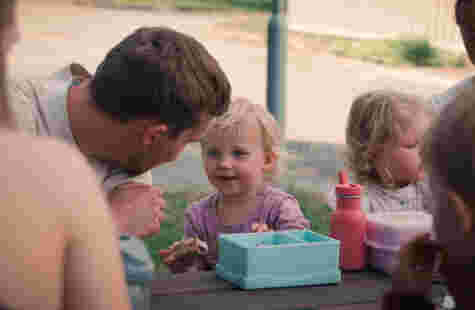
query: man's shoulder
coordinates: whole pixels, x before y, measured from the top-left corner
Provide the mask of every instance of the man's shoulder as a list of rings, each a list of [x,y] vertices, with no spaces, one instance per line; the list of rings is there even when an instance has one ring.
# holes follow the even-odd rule
[[[10,188],[9,194],[19,193],[26,196],[21,198],[22,203],[17,198],[17,203],[27,210],[31,208],[37,208],[44,204],[51,205],[51,208],[69,209],[63,202],[74,197],[77,193],[77,188],[86,188],[92,184],[98,185],[90,169],[82,156],[69,146],[55,139],[46,137],[34,137],[27,134],[2,130],[0,134],[0,148],[4,151],[0,152],[0,162],[2,173],[0,177],[0,188]]]
[[[82,168],[87,165],[84,159],[76,150],[62,142],[52,138],[46,137],[35,137],[19,132],[0,131],[0,146],[3,150],[0,155],[0,162],[6,166],[4,168],[9,169],[8,163],[15,166],[11,169],[15,169],[16,174],[23,170],[27,173],[34,173],[30,170],[33,166],[36,172],[44,172],[49,175],[55,175],[60,173],[61,167],[66,168],[73,168],[78,165]],[[55,167],[54,172],[48,169]],[[14,165],[16,164],[24,163],[21,165]]]
[[[44,76],[34,76],[22,75],[8,76],[7,80],[7,84],[8,90],[10,95],[14,97],[18,96],[22,97],[24,96],[28,98],[36,97],[40,95],[59,84],[66,83],[70,81],[73,77],[71,69],[72,65],[67,65],[52,73]]]
[[[36,136],[38,130],[36,122],[37,115],[34,111],[44,104],[49,103],[51,98],[64,95],[65,86],[71,78],[70,66],[66,66],[60,70],[50,75],[41,77],[37,76],[20,76],[22,75],[10,76],[7,79],[7,91],[9,104],[19,129],[24,130]]]

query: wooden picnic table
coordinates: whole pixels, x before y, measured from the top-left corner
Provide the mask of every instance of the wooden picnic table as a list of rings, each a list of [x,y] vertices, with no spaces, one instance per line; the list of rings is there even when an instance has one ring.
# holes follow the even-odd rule
[[[234,286],[230,283],[217,277],[215,272],[192,272],[176,275],[162,272],[157,274],[151,288],[152,294],[151,309],[178,309],[182,310],[191,309],[195,310],[200,309],[211,310],[215,309],[226,310],[260,309],[273,310],[302,310],[310,309],[333,310],[375,310],[380,308],[380,302],[384,291],[390,288],[391,282],[390,277],[381,273],[372,271],[364,271],[360,272],[342,272],[342,281],[338,284],[294,287],[290,288],[275,288],[251,290],[243,290]]]

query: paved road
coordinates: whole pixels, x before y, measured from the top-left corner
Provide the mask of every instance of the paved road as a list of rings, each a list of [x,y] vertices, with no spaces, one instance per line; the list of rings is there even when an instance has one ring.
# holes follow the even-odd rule
[[[134,29],[143,25],[151,26],[166,25],[195,36],[216,56],[231,79],[234,95],[250,97],[254,102],[265,104],[266,70],[266,49],[248,44],[222,36],[216,30],[216,24],[228,17],[217,15],[194,15],[164,11],[147,12],[143,11],[97,9],[68,5],[55,0],[52,6],[36,0],[25,0],[20,2],[19,14],[22,27],[23,39],[13,51],[11,71],[16,74],[38,75],[52,72],[68,62],[74,61],[82,63],[92,72],[110,47]],[[328,55],[314,55],[307,51],[294,51],[289,54],[288,76],[289,82],[288,119],[287,137],[291,139],[337,143],[343,143],[346,116],[353,97],[368,89],[389,87],[417,93],[426,97],[445,89],[456,81],[414,70],[404,70],[390,69],[372,64],[344,60]],[[159,173],[166,176],[168,172],[163,168]],[[199,182],[206,180],[200,177]],[[193,166],[199,171],[199,166]]]

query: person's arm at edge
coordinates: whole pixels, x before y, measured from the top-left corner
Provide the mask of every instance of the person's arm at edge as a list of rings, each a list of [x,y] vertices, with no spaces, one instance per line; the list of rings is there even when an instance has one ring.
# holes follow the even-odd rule
[[[81,156],[67,146],[46,138],[33,138],[17,133],[12,134],[2,132],[0,139],[0,147],[4,150],[0,156],[5,177],[0,178],[3,204],[8,207],[4,212],[2,228],[5,232],[0,240],[4,247],[12,247],[11,251],[6,251],[2,257],[2,265],[9,266],[3,274],[6,285],[0,287],[1,302],[14,308],[35,309],[40,305],[44,309],[91,309],[96,310],[115,309],[126,310],[130,309],[122,264],[110,217],[103,198],[92,172]]]
[[[93,172],[85,162],[77,161],[74,176],[79,179],[84,179],[80,183],[83,194],[75,199],[69,199],[73,204],[71,208],[72,212],[81,212],[73,215],[71,226],[71,240],[67,247],[65,277],[65,309],[130,309],[129,299],[125,279],[123,263],[120,254],[116,228],[113,223],[104,197],[96,180],[93,176]]]

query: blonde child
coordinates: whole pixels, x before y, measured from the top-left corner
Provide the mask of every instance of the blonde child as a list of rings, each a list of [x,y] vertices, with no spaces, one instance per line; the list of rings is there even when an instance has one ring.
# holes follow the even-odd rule
[[[389,90],[377,90],[365,93],[359,96],[353,101],[350,111],[346,130],[347,164],[355,182],[364,185],[363,209],[368,212],[397,211],[411,210],[430,211],[431,195],[427,185],[423,180],[424,175],[419,154],[420,141],[433,116],[429,106],[416,96]],[[336,208],[336,195],[333,187],[328,196],[328,201],[331,208]]]
[[[185,211],[184,239],[196,237],[207,243],[208,252],[205,256],[185,257],[173,257],[173,246],[159,253],[172,272],[184,272],[192,269],[205,270],[214,268],[217,261],[217,240],[220,233],[246,233],[270,230],[304,229],[310,227],[309,221],[304,218],[297,200],[291,195],[271,185],[272,181],[277,175],[281,136],[277,122],[265,109],[244,99],[238,99],[233,101],[228,112],[215,120],[201,141],[202,157],[205,171],[211,184],[218,190],[206,198],[193,205]]]
[[[446,279],[448,290],[454,299],[456,309],[475,309],[475,296],[473,292],[473,281],[475,275],[475,192],[472,187],[475,182],[475,104],[475,93],[469,89],[463,89],[454,96],[452,103],[444,106],[438,119],[425,136],[422,150],[423,162],[427,168],[431,187],[435,196],[434,226],[438,242],[431,241],[428,236],[420,236],[401,250],[401,264],[393,276],[392,290],[384,295],[383,309],[437,309],[430,301],[432,281],[432,273],[436,264],[440,264],[439,272]]]

